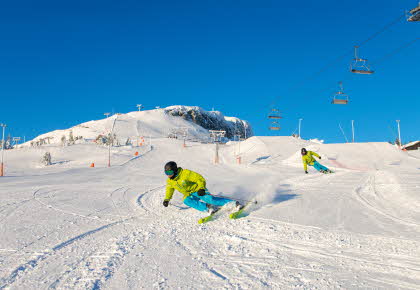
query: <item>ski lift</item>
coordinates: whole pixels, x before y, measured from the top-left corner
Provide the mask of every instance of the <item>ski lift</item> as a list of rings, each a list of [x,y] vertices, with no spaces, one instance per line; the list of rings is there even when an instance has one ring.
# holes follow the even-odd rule
[[[270,119],[279,119],[283,118],[278,114],[280,114],[278,109],[272,109],[272,111],[270,115],[267,117]]]
[[[350,70],[352,73],[363,74],[372,74],[375,72],[370,69],[367,59],[363,59],[358,57],[358,46],[355,46],[355,56],[350,66]]]
[[[267,118],[271,120],[271,125],[270,123],[269,129],[274,131],[278,131],[281,129],[280,125],[278,121],[282,118],[278,109],[273,108]]]
[[[334,104],[347,105],[349,100],[348,99],[348,95],[344,93],[343,88],[342,82],[339,82],[340,90],[337,92],[335,94],[331,103]]]
[[[410,11],[411,16],[407,20],[411,22],[420,21],[420,1],[418,7],[416,7]]]

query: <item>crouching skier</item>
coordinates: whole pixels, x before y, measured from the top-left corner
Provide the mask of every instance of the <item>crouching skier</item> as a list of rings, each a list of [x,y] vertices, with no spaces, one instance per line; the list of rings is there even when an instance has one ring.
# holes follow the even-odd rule
[[[183,169],[177,166],[176,162],[170,161],[164,166],[165,174],[168,176],[166,188],[166,195],[163,204],[166,208],[168,206],[175,190],[175,189],[184,195],[184,204],[188,206],[203,212],[206,211],[212,215],[226,204],[234,201],[230,199],[218,197],[211,195],[206,188],[206,181],[202,175],[187,169]],[[238,203],[237,206],[241,206]]]
[[[308,174],[307,167],[307,165],[313,166],[315,169],[322,173],[333,173],[332,171],[315,160],[315,158],[313,156],[319,157],[317,158],[321,159],[321,156],[316,153],[312,151],[308,151],[304,148],[302,148],[301,151],[302,156],[302,160],[304,168],[305,173]]]

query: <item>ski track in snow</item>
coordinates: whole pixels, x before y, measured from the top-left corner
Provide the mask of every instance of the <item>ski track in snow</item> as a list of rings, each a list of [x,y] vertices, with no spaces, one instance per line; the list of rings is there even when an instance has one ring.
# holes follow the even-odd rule
[[[0,284],[0,288],[5,288],[9,287],[18,279],[22,278],[22,276],[26,275],[30,272],[36,269],[47,259],[54,260],[60,251],[61,251],[75,243],[79,242],[88,236],[93,235],[101,231],[109,228],[120,223],[119,221],[114,223],[108,224],[84,233],[78,235],[60,243],[55,246],[51,249],[43,252],[44,253],[33,253],[28,262],[19,265],[8,277],[1,279],[2,284]]]
[[[178,192],[167,209],[162,206],[165,185],[159,184],[154,174],[140,175],[131,180],[125,179],[130,170],[159,158],[160,150],[150,150],[144,159],[132,158],[110,174],[115,176],[115,181],[99,188],[104,180],[90,181],[91,176],[86,176],[87,188],[79,187],[74,191],[61,184],[40,186],[29,193],[22,191],[18,198],[4,198],[0,207],[0,219],[5,226],[25,215],[30,219],[43,218],[39,225],[35,222],[32,229],[15,227],[28,233],[12,248],[10,243],[0,246],[0,289],[185,289],[259,289],[263,288],[284,289],[298,288],[311,289],[363,288],[368,289],[417,289],[420,284],[420,240],[382,234],[366,234],[340,229],[346,222],[346,205],[356,207],[373,220],[385,219],[395,229],[399,227],[407,228],[415,234],[419,232],[420,225],[415,218],[419,212],[416,197],[407,193],[419,183],[409,184],[408,179],[416,180],[416,174],[406,178],[405,184],[394,171],[383,169],[374,171],[346,170],[329,175],[314,173],[297,176],[293,173],[279,179],[279,175],[269,176],[260,182],[286,189],[280,192],[297,198],[273,200],[251,212],[246,218],[231,220],[226,216],[200,226],[196,222],[204,214],[184,206]],[[261,162],[247,163],[246,170],[266,170],[271,173],[273,166],[285,165],[278,154],[264,152],[264,156],[272,156],[267,167]],[[317,223],[305,223],[304,215],[315,220],[323,211],[333,212],[338,226],[329,228]],[[325,203],[334,202],[315,212],[311,211],[312,202],[321,198]],[[285,214],[292,213],[291,219],[280,218],[272,214],[267,214],[267,209]],[[228,147],[221,150],[220,161],[227,162]],[[401,166],[404,160],[397,164],[386,163],[391,167]],[[301,209],[307,209],[301,216],[297,214]],[[85,200],[86,191],[93,195]],[[135,190],[143,184],[143,191]],[[234,166],[228,170],[238,170]],[[117,187],[110,184],[122,184]]]
[[[190,211],[185,217],[182,210],[169,211],[160,207],[163,186],[157,186],[138,195],[136,202],[140,210],[148,216],[153,215],[152,223],[142,230],[124,229],[122,236],[109,239],[89,246],[76,261],[65,265],[64,269],[48,287],[52,289],[98,289],[104,287],[121,265],[130,251],[141,245],[146,246],[149,239],[150,247],[159,239],[173,242],[178,257],[184,255],[193,261],[195,278],[204,283],[210,282],[218,287],[236,288],[273,287],[343,287],[342,282],[329,278],[337,269],[331,266],[338,263],[343,267],[342,279],[351,281],[354,277],[349,273],[355,273],[356,277],[367,271],[382,273],[386,279],[375,279],[370,282],[391,286],[415,289],[417,284],[404,281],[400,276],[403,270],[406,276],[417,277],[420,273],[420,260],[413,257],[413,249],[420,250],[420,245],[411,241],[397,240],[378,237],[369,237],[343,232],[328,232],[304,226],[253,217],[236,221],[222,220],[202,226],[191,223],[191,219],[197,220],[195,212]],[[118,225],[128,225],[121,219],[78,235],[60,243],[49,250],[33,254],[27,262],[20,265],[7,277],[2,279],[1,288],[7,288],[39,268],[46,267],[65,251],[90,236],[97,235]],[[124,197],[129,189],[123,187],[113,191],[107,196],[111,198],[119,192]],[[195,239],[179,234],[178,228],[185,228]],[[92,219],[88,216],[58,210],[65,214],[70,214],[82,218]],[[162,281],[168,281],[167,277],[154,268],[155,275],[161,276]],[[276,284],[269,281],[272,277],[278,277]],[[125,206],[113,201],[115,208]],[[162,288],[172,286],[165,283],[159,283]],[[35,201],[40,191],[36,191],[34,195]],[[369,279],[366,279],[366,287],[369,287]],[[50,208],[48,204],[41,202],[45,207]],[[171,229],[165,232],[158,228]]]
[[[401,270],[408,271],[407,275],[419,276],[420,272],[420,260],[410,258],[411,249],[414,245],[409,241],[406,246],[402,241],[395,241],[401,245],[397,246],[392,242],[384,249],[379,249],[375,246],[369,246],[373,237],[364,237],[349,233],[327,233],[323,231],[315,232],[312,227],[307,228],[298,225],[288,224],[273,225],[272,221],[267,220],[254,223],[251,216],[248,221],[238,220],[241,229],[244,224],[247,231],[239,231],[235,222],[229,221],[218,223],[211,223],[200,228],[204,231],[208,232],[204,241],[199,240],[204,235],[193,235],[199,239],[194,245],[209,244],[208,240],[216,242],[207,254],[200,253],[189,241],[177,241],[178,245],[182,246],[186,252],[202,261],[202,266],[206,274],[203,278],[215,276],[222,282],[221,286],[230,288],[244,286],[245,281],[255,281],[248,287],[264,287],[270,284],[271,287],[282,287],[293,285],[311,287],[310,281],[304,281],[295,277],[286,279],[285,283],[271,284],[253,273],[257,265],[260,273],[268,273],[282,275],[283,279],[293,271],[322,274],[324,287],[338,287],[343,286],[337,281],[333,282],[328,278],[336,269],[328,270],[328,265],[320,266],[328,261],[333,265],[338,262],[353,267],[350,271],[374,270],[388,277],[390,273],[395,276],[394,280],[390,279],[383,283],[391,286],[415,288],[415,284],[399,281]],[[158,192],[153,190],[142,196],[144,208],[151,212],[152,204],[156,199],[151,195]],[[301,260],[309,257],[317,261],[316,266],[298,263],[289,256],[302,257]],[[229,251],[237,252],[226,257],[218,245],[225,245]],[[260,252],[270,253],[269,257],[253,257],[256,249]],[[404,255],[396,254],[400,247],[404,249]],[[276,237],[281,233],[285,235],[282,240]],[[284,256],[288,257],[287,261],[280,262]],[[234,277],[230,277],[232,272],[237,272]],[[265,233],[272,231],[275,235]],[[242,279],[237,277],[239,272]],[[258,235],[258,239],[251,237]],[[296,264],[292,267],[289,263]]]
[[[407,226],[411,226],[416,228],[420,228],[420,224],[400,218],[394,215],[381,205],[386,200],[378,189],[377,179],[378,172],[368,173],[368,176],[365,182],[355,190],[356,196],[359,201],[369,209],[378,213],[396,222]],[[390,186],[388,186],[385,190],[393,192],[397,198],[401,190],[394,187],[398,185],[395,183]],[[384,177],[383,176],[383,180],[392,180],[392,176],[388,175]],[[392,203],[392,200],[387,202]]]
[[[114,237],[107,241],[102,249],[96,245],[84,252],[81,259],[71,265],[65,265],[66,271],[51,284],[49,288],[70,288],[68,289],[91,287],[98,289],[101,284],[112,276],[114,270],[123,256],[127,253],[131,245],[126,242],[134,238],[138,241],[137,235],[140,233],[134,231],[123,237],[119,240]],[[120,220],[114,221],[107,219],[85,215],[70,211],[60,209],[39,200],[40,190],[36,190],[33,194],[33,200],[35,200],[47,208],[61,213],[65,215],[71,215],[80,218],[104,222],[111,222],[63,241],[48,250],[31,252],[23,252],[27,246],[19,250],[10,251],[12,256],[19,254],[25,256],[30,255],[29,259],[25,262],[19,265],[6,277],[0,279],[0,289],[11,287],[18,279],[22,279],[31,272],[36,270],[44,264],[48,265],[48,261],[53,261],[63,251],[89,237],[118,225],[126,226],[133,217],[120,216]],[[113,197],[116,192],[123,191],[123,198],[128,190],[122,191],[123,187],[110,192],[109,196],[114,206],[118,209]],[[46,196],[50,197],[48,191]]]

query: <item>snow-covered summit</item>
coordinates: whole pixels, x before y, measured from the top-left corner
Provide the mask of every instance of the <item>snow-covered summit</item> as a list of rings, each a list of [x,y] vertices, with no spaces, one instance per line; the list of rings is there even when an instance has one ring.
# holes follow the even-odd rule
[[[248,122],[235,117],[227,117],[223,115],[220,111],[206,111],[201,108],[196,106],[192,107],[188,106],[170,106],[165,109],[165,111],[172,116],[179,116],[186,120],[189,120],[197,124],[206,129],[211,130],[222,130],[226,131],[226,138],[232,138],[236,135],[240,135],[242,137],[252,136],[253,134],[250,124]]]
[[[114,126],[114,132],[120,142],[125,142],[125,140],[140,137],[167,137],[175,132],[179,132],[180,127],[183,131],[187,130],[189,139],[205,140],[209,138],[209,130],[226,130],[226,138],[232,138],[234,135],[249,136],[253,135],[251,127],[248,122],[235,117],[225,117],[221,112],[215,111],[207,111],[199,107],[183,106],[171,106],[166,108],[131,112],[124,114],[116,114],[105,119],[95,120],[83,123],[67,129],[57,130],[43,134],[24,144],[26,145],[59,144],[64,140],[77,139],[76,142],[96,139],[101,135],[108,135]]]

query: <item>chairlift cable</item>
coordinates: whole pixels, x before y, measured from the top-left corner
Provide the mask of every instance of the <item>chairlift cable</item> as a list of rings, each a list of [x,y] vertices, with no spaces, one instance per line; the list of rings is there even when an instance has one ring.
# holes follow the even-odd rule
[[[403,18],[405,17],[405,14],[401,14],[403,15],[399,16],[391,22],[386,25],[378,31],[374,33],[366,39],[357,45],[359,48],[372,40],[384,32],[397,23]],[[307,78],[294,87],[299,87],[302,83],[312,79],[316,77],[319,74],[323,72],[329,68],[331,66],[337,62],[350,54],[353,54],[354,51],[352,47],[352,49],[343,54],[336,58],[331,61],[318,71],[311,76]],[[293,86],[292,89],[294,88]]]
[[[366,39],[358,44],[359,47],[366,44],[367,43],[381,34],[387,30],[391,27],[396,24],[403,18],[405,18],[405,13],[400,16],[399,16],[394,20],[383,27],[383,28],[376,32]]]
[[[379,59],[371,63],[372,64],[376,65],[381,63],[400,52],[406,48],[410,47],[411,46],[420,40],[420,38],[415,38],[415,39],[403,44],[403,45],[386,54]],[[350,80],[350,79],[354,79],[355,76],[353,74],[349,74],[347,77],[343,78],[341,78],[343,83],[344,83]],[[318,91],[321,93],[329,91],[327,92],[329,92],[333,90],[333,86],[331,85],[326,88]]]
[[[322,68],[309,77],[305,79],[290,89],[290,91],[294,89],[295,87],[299,87],[305,82],[311,80],[328,69],[330,67],[342,59],[346,57],[350,54],[354,54],[354,49],[352,48],[353,49],[349,50],[331,61],[328,63]],[[403,18],[405,17],[405,14],[401,14],[403,15],[399,16],[391,22],[386,25],[378,31],[374,33],[363,41],[358,44],[357,47],[359,48],[372,40],[384,32],[397,23]]]
[[[409,47],[416,43],[416,42],[420,40],[420,38],[415,38],[415,39],[408,42],[388,53],[383,56],[379,59],[371,63],[374,65],[376,65],[380,64],[391,57],[400,52],[404,49]],[[316,90],[316,92],[323,93],[328,91],[329,92],[333,91],[336,86],[337,85],[328,85],[330,86],[323,88],[325,89]],[[343,83],[345,83],[351,79],[353,79],[356,77],[352,74],[348,74],[346,77],[342,78],[341,79]]]
[[[290,91],[291,91],[296,88],[296,89],[300,87],[303,84],[313,79],[317,76],[325,71],[330,67],[342,59],[353,53],[353,49],[336,58],[330,62],[322,68],[313,74],[309,77],[305,79],[290,89]]]
[[[341,60],[349,55],[354,53],[354,49],[352,48],[352,49],[347,51],[341,55],[335,58],[319,70],[310,76],[305,78],[301,81],[287,90],[288,91],[284,92],[289,94],[293,92],[302,87],[302,85],[309,81],[310,81],[315,78],[320,74],[322,73]],[[405,13],[404,13],[393,20],[364,40],[358,44],[358,47],[363,46],[383,33],[399,22],[402,18],[405,18]],[[275,98],[271,104],[272,107],[276,102],[277,98]]]
[[[418,41],[420,40],[420,37],[419,37],[412,40],[395,49],[389,53],[380,58],[380,59],[373,62],[371,63],[377,64],[381,63],[385,60],[389,58],[398,53],[404,49],[412,45]]]
[[[415,39],[405,43],[399,47],[386,54],[382,57],[374,62],[370,63],[376,65],[381,63],[385,61],[391,57],[397,54],[403,50],[411,46],[420,40],[420,38],[415,38]],[[329,85],[328,88],[322,89],[319,90],[319,93],[330,92],[334,90],[332,85]],[[346,78],[341,78],[344,83],[351,79],[351,78],[355,78],[353,74],[349,74]]]

